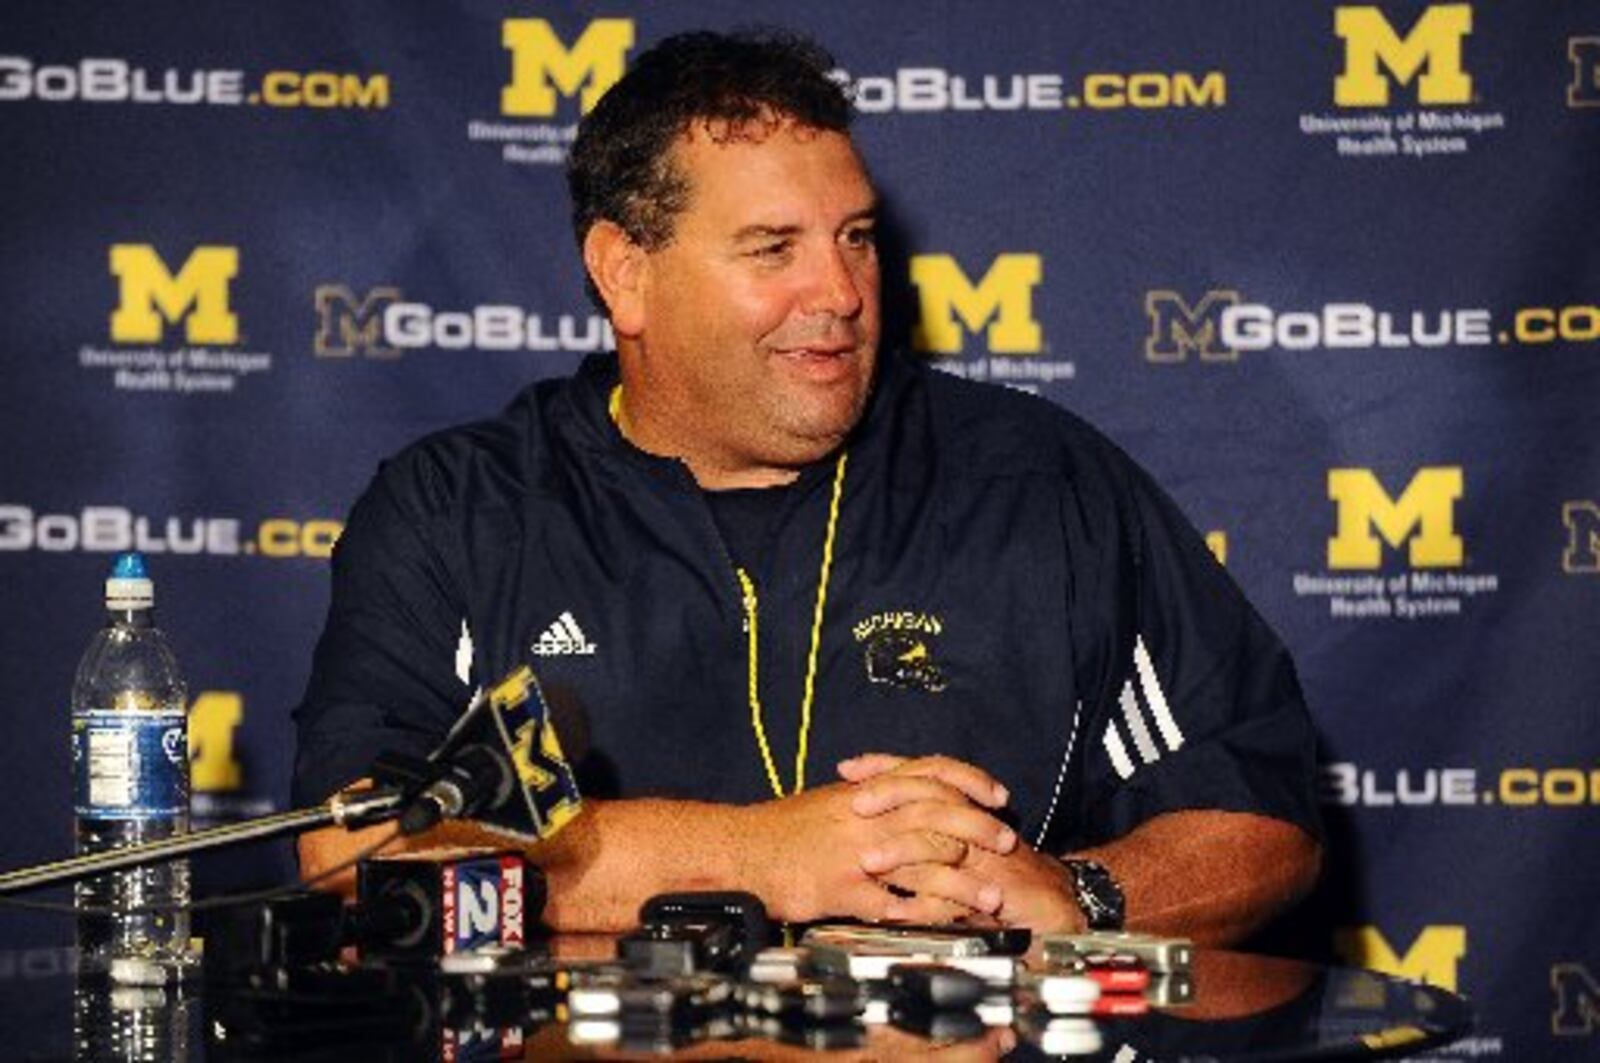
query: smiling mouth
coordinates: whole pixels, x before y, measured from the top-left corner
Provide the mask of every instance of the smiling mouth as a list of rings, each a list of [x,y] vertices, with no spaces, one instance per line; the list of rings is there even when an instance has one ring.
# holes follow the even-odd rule
[[[784,357],[808,360],[828,360],[841,358],[854,353],[857,348],[853,345],[819,345],[777,349],[776,353]]]
[[[819,346],[782,349],[776,352],[781,364],[797,377],[812,384],[835,385],[853,377],[858,363],[858,347]]]

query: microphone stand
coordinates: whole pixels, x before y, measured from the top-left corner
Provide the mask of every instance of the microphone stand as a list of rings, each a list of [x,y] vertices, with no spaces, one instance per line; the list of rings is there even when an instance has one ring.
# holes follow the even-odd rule
[[[515,790],[530,783],[519,771],[517,757],[530,754],[513,746],[500,712],[514,712],[529,744],[534,723],[549,727],[549,714],[530,669],[524,665],[490,691],[479,689],[438,748],[425,758],[389,752],[376,758],[371,774],[380,784],[369,789],[339,794],[317,806],[28,867],[0,875],[0,896],[83,879],[91,875],[175,859],[199,852],[288,835],[330,825],[351,829],[399,819],[401,834],[413,835],[445,818],[459,818],[466,811],[458,780],[451,779],[454,757],[470,751],[474,730],[488,728],[507,759],[501,789]],[[521,795],[532,823],[523,833],[544,836],[546,827],[530,795]],[[535,714],[523,706],[531,699],[539,711]],[[496,803],[504,803],[511,795],[499,794]],[[481,769],[481,756],[472,762]]]
[[[334,824],[350,829],[397,819],[403,814],[413,795],[407,787],[382,786],[371,789],[337,795],[324,804],[96,853],[92,853],[0,874],[0,896],[58,884],[73,882],[95,874],[174,859],[204,851],[294,834]]]

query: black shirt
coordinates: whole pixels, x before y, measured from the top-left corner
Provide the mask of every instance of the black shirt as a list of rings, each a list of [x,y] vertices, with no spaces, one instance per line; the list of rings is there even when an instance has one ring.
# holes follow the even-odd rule
[[[1074,416],[1038,398],[948,377],[886,356],[864,419],[852,436],[821,634],[807,784],[831,781],[836,761],[868,750],[953,756],[979,764],[1010,788],[1013,818],[1027,839],[1057,852],[1110,840],[1162,812],[1191,808],[1260,812],[1317,831],[1314,736],[1288,655],[1171,502],[1132,461]],[[759,677],[773,757],[790,783],[832,481],[831,464],[780,493],[779,515],[722,514],[732,555],[705,496],[680,463],[644,455],[624,441],[607,415],[607,396],[619,377],[614,356],[590,358],[574,378],[532,385],[499,418],[434,435],[385,464],[354,510],[334,554],[331,610],[298,719],[295,800],[312,801],[364,774],[378,751],[427,752],[459,713],[470,689],[531,660],[547,691],[584,711],[592,740],[579,780],[592,796],[664,796],[747,803],[773,796],[750,725],[746,620],[732,557],[757,556],[761,578]]]

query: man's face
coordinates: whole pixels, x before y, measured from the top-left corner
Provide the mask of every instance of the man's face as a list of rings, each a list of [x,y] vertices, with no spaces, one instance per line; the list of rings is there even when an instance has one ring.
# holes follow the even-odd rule
[[[639,349],[640,388],[624,400],[658,446],[727,470],[793,468],[822,458],[837,447],[859,418],[869,392],[879,338],[879,267],[874,239],[875,194],[848,137],[786,122],[758,137],[712,138],[704,126],[693,127],[673,148],[673,161],[689,185],[688,207],[676,217],[671,242],[646,256]]]

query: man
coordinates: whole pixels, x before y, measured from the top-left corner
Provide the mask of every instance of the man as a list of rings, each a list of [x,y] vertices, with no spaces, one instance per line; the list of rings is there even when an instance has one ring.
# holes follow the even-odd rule
[[[579,707],[592,737],[581,767],[587,810],[554,841],[530,850],[549,876],[554,926],[615,929],[633,924],[641,900],[666,889],[749,888],[789,920],[832,915],[925,922],[972,920],[1066,929],[1125,905],[1129,926],[1236,941],[1306,890],[1318,866],[1311,730],[1288,658],[1171,504],[1127,458],[1072,416],[1034,398],[958,381],[881,354],[875,192],[848,134],[849,105],[821,52],[795,40],[693,34],[669,39],[643,55],[583,122],[569,165],[575,223],[589,280],[616,330],[617,356],[590,359],[572,379],[535,384],[498,419],[431,437],[387,464],[355,508],[335,555],[333,603],[299,721],[296,800],[316,800],[356,780],[379,750],[425,753],[459,713],[467,690],[531,658],[551,699]],[[308,876],[345,860],[372,836],[322,832],[300,846]],[[473,841],[473,828],[452,827],[442,837]]]

